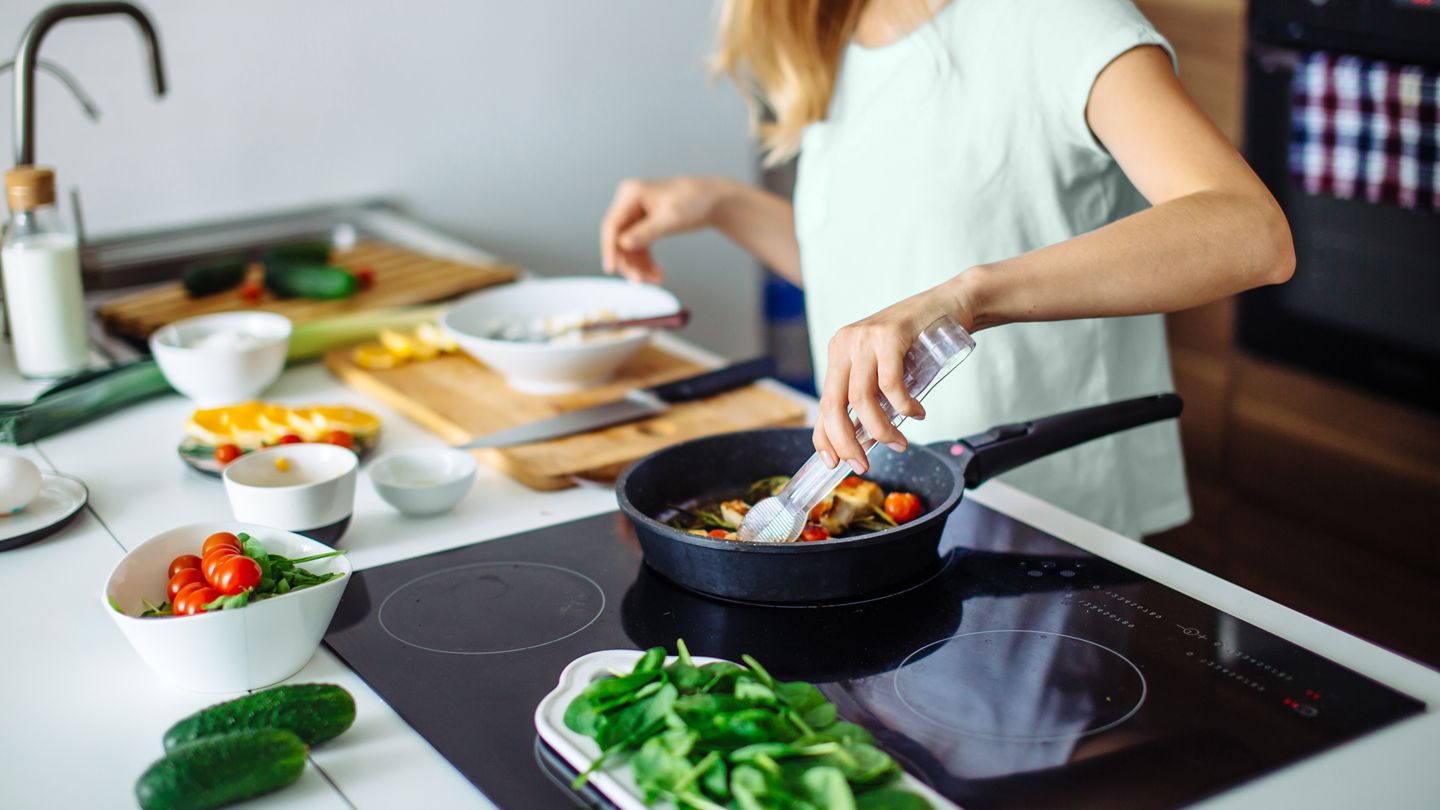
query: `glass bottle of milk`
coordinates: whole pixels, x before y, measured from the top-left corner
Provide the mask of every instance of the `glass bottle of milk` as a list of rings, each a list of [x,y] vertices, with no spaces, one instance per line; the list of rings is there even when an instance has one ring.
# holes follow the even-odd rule
[[[6,196],[11,214],[0,251],[0,267],[17,366],[23,376],[33,378],[59,378],[85,370],[89,357],[86,321],[83,301],[77,237],[64,228],[55,205],[54,174],[50,169],[22,165],[5,173]]]

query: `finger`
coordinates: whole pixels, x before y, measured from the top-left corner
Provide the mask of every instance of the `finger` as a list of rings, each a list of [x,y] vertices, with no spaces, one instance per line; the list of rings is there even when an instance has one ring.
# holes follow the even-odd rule
[[[647,249],[658,239],[672,229],[670,222],[653,212],[647,212],[644,216],[622,228],[618,236],[617,243],[620,250],[633,252]]]
[[[600,236],[603,266],[605,270],[612,273],[617,270],[617,237],[622,229],[644,216],[643,208],[639,204],[640,188],[638,182],[627,180],[620,183],[606,213],[602,219]]]
[[[891,423],[878,401],[877,362],[874,354],[866,354],[857,358],[851,369],[849,389],[848,393],[850,404],[859,420],[873,439],[886,445],[896,452],[903,452],[906,446],[904,437]]]
[[[823,421],[818,421],[812,432],[812,443],[827,468],[834,469],[838,462],[838,457],[835,453],[833,443],[829,441],[828,434],[824,427]]]
[[[618,251],[618,271],[628,280],[638,282],[657,284],[662,283],[664,276],[664,269],[653,257],[652,252],[648,249],[636,251]]]
[[[854,435],[854,427],[847,412],[848,390],[851,371],[849,358],[842,354],[831,359],[820,404],[820,417],[836,457],[847,462],[858,473],[863,473],[868,467],[864,452]]]
[[[907,389],[904,379],[904,351],[893,344],[887,349],[880,352],[877,359],[878,378],[880,390],[894,409],[896,413],[919,420],[924,419],[925,411],[920,402],[912,397]]]

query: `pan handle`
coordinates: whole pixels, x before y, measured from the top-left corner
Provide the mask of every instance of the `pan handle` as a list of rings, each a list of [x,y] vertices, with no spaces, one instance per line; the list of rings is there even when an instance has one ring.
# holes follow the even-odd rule
[[[1029,421],[998,426],[984,432],[960,439],[950,450],[964,466],[964,480],[967,488],[975,487],[991,478],[1048,455],[1124,430],[1179,416],[1183,407],[1183,399],[1172,393],[1162,393],[1066,412]]]

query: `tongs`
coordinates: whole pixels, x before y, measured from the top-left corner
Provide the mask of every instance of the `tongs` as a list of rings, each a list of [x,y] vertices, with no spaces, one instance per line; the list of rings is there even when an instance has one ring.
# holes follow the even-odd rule
[[[832,470],[816,452],[778,493],[755,504],[746,515],[737,533],[738,540],[765,543],[788,543],[798,539],[812,510],[822,501],[852,472],[847,465],[838,462]],[[904,362],[904,380],[907,392],[918,401],[923,399],[946,375],[963,361],[975,347],[975,342],[966,330],[948,316],[942,316],[920,333],[907,351]],[[867,455],[877,442],[855,416],[851,407],[850,413],[856,439]],[[899,427],[908,418],[898,413],[881,393],[876,399],[893,426]]]

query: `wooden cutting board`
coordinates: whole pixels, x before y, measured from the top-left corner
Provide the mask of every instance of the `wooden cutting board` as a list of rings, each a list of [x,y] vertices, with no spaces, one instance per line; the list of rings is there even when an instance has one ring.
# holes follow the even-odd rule
[[[362,241],[350,250],[335,253],[333,263],[353,268],[368,267],[374,271],[375,285],[344,300],[277,299],[268,293],[257,304],[244,301],[238,288],[199,298],[191,298],[178,281],[112,300],[98,309],[101,320],[112,333],[143,340],[160,327],[179,319],[229,310],[264,310],[284,315],[297,323],[354,311],[412,305],[442,300],[519,277],[515,268],[503,265],[478,265],[433,257],[377,241]]]
[[[606,385],[560,395],[532,395],[509,389],[500,375],[465,355],[448,355],[387,370],[365,370],[352,362],[350,349],[337,349],[326,355],[326,366],[342,381],[392,407],[455,445],[484,434],[621,398],[628,390],[693,375],[707,368],[652,346],[642,350]],[[552,490],[573,486],[575,477],[610,481],[633,461],[672,444],[722,432],[801,423],[806,415],[801,403],[776,392],[752,385],[699,401],[678,404],[658,417],[531,445],[472,451],[477,458],[535,489]]]

